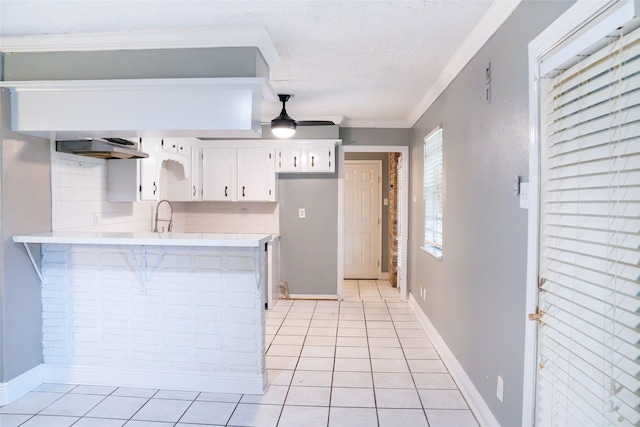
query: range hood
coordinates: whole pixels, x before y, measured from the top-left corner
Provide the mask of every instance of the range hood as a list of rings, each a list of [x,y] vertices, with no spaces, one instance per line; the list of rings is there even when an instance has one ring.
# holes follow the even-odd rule
[[[56,141],[56,151],[97,158],[108,159],[131,159],[148,158],[149,154],[140,151],[137,143],[125,139],[117,138],[107,138],[103,139],[93,138],[85,138],[87,139],[65,140]]]

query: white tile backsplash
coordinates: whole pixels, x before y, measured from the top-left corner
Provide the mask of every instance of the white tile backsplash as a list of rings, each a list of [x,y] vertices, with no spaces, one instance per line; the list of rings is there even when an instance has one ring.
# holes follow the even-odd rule
[[[107,202],[107,160],[61,153],[52,148],[52,230],[105,231],[153,231],[156,202]],[[173,202],[174,216],[173,232],[247,233],[279,233],[279,203],[187,202]],[[246,215],[242,214],[242,209],[246,209]],[[163,218],[166,212],[161,211]]]

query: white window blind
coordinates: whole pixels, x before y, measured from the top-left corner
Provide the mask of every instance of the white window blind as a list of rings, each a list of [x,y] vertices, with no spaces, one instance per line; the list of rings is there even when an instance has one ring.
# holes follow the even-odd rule
[[[402,227],[402,219],[404,216],[404,202],[403,193],[405,186],[403,175],[404,173],[404,160],[402,155],[398,156],[397,178],[396,183],[397,181],[397,234],[396,234],[398,243],[397,246],[397,269],[400,270],[402,266],[402,261],[404,256],[402,250],[402,240],[404,231]]]
[[[538,353],[540,366],[537,383],[536,426],[640,426],[640,96],[640,31],[636,30],[624,36],[613,37],[609,44],[557,76],[548,86],[543,102],[546,113],[542,145],[542,182],[540,274],[544,280],[539,297],[543,323],[539,329]]]
[[[443,160],[442,147],[443,141],[442,132],[442,128],[438,128],[430,133],[424,140],[424,186],[425,220],[424,249],[438,257],[442,257],[443,231]]]

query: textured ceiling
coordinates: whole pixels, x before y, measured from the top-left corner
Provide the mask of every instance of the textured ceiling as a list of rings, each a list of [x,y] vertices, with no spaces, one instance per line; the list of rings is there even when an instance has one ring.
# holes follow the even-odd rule
[[[153,0],[141,1],[64,1],[0,0],[0,36],[76,33],[125,32],[131,31],[194,28],[230,28],[265,27],[270,35],[280,57],[279,61],[271,66],[271,82],[276,92],[294,94],[287,106],[288,114],[299,120],[344,117],[343,126],[409,127],[417,119],[426,96],[442,81],[442,74],[460,49],[474,42],[467,36],[478,37],[477,23],[487,23],[497,6],[488,0],[358,1],[188,1]],[[263,106],[263,117],[265,121],[277,115],[280,107],[277,103],[269,102]],[[495,2],[504,5],[510,2],[503,0]]]

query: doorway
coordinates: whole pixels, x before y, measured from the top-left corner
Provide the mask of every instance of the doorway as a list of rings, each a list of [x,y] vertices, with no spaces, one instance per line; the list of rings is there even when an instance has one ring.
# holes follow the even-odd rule
[[[382,254],[386,251],[396,265],[394,272],[397,278],[396,283],[401,299],[406,300],[408,296],[407,281],[407,239],[407,233],[402,231],[408,230],[408,197],[409,168],[407,163],[409,147],[403,146],[352,146],[344,145],[339,148],[337,157],[338,165],[338,265],[338,298],[342,299],[345,274],[345,156],[349,157],[349,153],[374,153],[387,155],[391,153],[398,153],[397,158],[402,166],[397,168],[397,177],[394,200],[397,204],[393,223],[389,222],[394,231],[392,250],[382,248]],[[381,271],[379,278],[388,279],[390,274]],[[381,240],[386,242],[389,240],[383,231]],[[384,255],[381,260],[381,264],[384,264]],[[384,177],[385,172],[381,173]]]
[[[345,160],[345,175],[344,184],[345,188],[344,259],[344,273],[345,279],[381,279],[382,231],[382,160]]]

